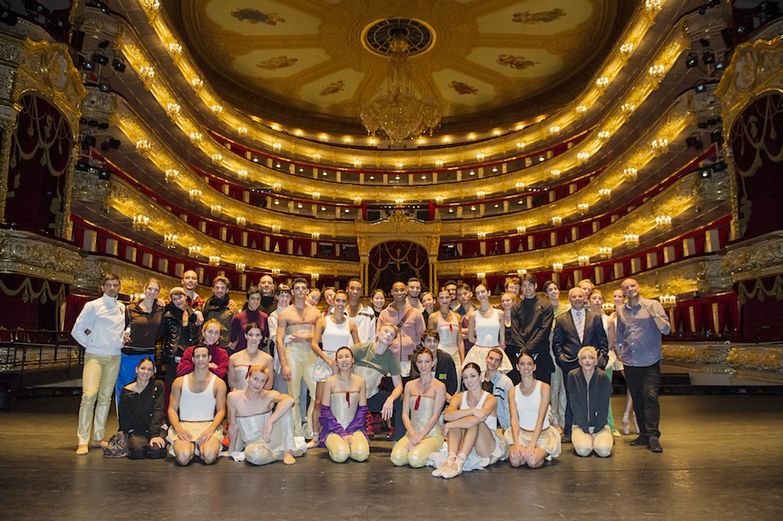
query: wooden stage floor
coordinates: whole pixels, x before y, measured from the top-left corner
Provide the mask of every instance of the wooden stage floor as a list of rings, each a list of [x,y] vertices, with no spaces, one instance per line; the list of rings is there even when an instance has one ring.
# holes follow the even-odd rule
[[[197,463],[183,469],[171,461],[108,460],[97,450],[81,457],[74,455],[77,397],[28,398],[17,401],[12,412],[0,412],[0,511],[4,520],[91,520],[95,519],[214,520],[301,520],[504,519],[697,520],[779,520],[783,512],[783,396],[757,395],[697,395],[662,397],[662,455],[626,444],[633,436],[617,438],[614,455],[607,459],[576,457],[570,444],[556,461],[539,470],[513,469],[506,462],[449,480],[431,477],[428,469],[395,468],[389,463],[390,442],[373,442],[370,459],[365,463],[332,464],[322,449],[312,450],[291,468],[278,464],[255,468],[223,458],[211,468]],[[619,417],[623,398],[613,398],[615,417]],[[112,415],[110,428],[117,428]]]

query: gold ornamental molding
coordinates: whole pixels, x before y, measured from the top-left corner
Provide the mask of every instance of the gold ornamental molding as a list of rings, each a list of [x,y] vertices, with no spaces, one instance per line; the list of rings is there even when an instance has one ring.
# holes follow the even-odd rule
[[[159,280],[161,284],[161,298],[167,296],[170,289],[177,286],[181,286],[181,280],[176,278],[154,272],[128,263],[120,260],[94,255],[88,255],[83,261],[83,268],[76,276],[73,283],[74,287],[89,293],[97,292],[101,286],[104,274],[111,273],[119,277],[121,284],[121,292],[125,294],[138,294],[143,293],[146,283],[151,277]]]
[[[396,211],[387,219],[379,222],[371,223],[357,221],[355,228],[359,252],[361,256],[366,256],[376,246],[385,242],[396,241],[410,241],[422,246],[427,252],[431,263],[437,261],[442,225],[441,221],[425,222],[414,219],[400,211]]]
[[[82,80],[69,55],[68,48],[65,44],[42,41],[36,42],[29,40],[22,41],[0,33],[0,64],[11,66],[4,70],[5,74],[0,80],[0,99],[4,98],[19,110],[18,101],[23,94],[30,92],[45,98],[58,108],[66,116],[74,136],[78,130],[80,114],[79,106],[87,92],[82,84]]]
[[[694,172],[682,178],[664,191],[645,202],[632,212],[587,238],[542,250],[513,254],[443,261],[439,262],[441,274],[459,276],[480,272],[491,273],[504,273],[514,271],[521,267],[532,269],[549,268],[554,262],[575,263],[580,255],[600,258],[601,247],[621,248],[627,244],[626,234],[643,235],[657,230],[655,222],[657,216],[667,215],[675,219],[692,215],[695,208],[708,212],[722,204],[726,197],[726,173],[715,173],[709,183],[703,183]],[[114,176],[110,181],[100,182],[85,172],[75,172],[74,197],[104,212],[110,209],[118,211],[130,221],[140,214],[149,218],[149,229],[159,236],[176,235],[178,244],[185,248],[201,245],[200,256],[220,256],[222,261],[267,269],[277,268],[284,272],[347,275],[356,274],[356,262],[320,261],[310,258],[304,264],[301,257],[270,253],[250,253],[247,248],[232,245],[201,233],[194,227],[184,223],[169,211]],[[424,246],[433,260],[437,259],[438,249],[444,231],[442,221],[423,222],[411,219],[399,212],[387,220],[375,224],[359,221],[342,223],[341,236],[356,237],[360,254],[367,254],[375,245],[392,240],[408,240]]]
[[[10,35],[0,33],[0,123],[3,129],[3,139],[0,148],[0,221],[4,215],[7,192],[7,178],[13,137],[16,132],[17,113],[22,109],[18,101],[23,95],[31,93],[46,99],[60,111],[68,121],[73,143],[70,163],[67,167],[63,218],[55,233],[65,237],[71,202],[70,191],[72,173],[79,147],[79,141],[76,137],[79,126],[80,111],[79,106],[86,93],[81,77],[71,60],[68,48],[65,44],[42,41],[21,40]]]
[[[77,247],[64,242],[28,232],[10,229],[0,229],[0,273],[9,273],[32,276],[41,279],[72,284],[76,275],[82,271],[83,261]]]
[[[723,269],[723,255],[717,254],[682,260],[655,268],[636,274],[628,274],[626,278],[635,278],[639,284],[642,295],[646,298],[656,298],[662,295],[683,295],[696,293],[705,294],[715,294],[730,291],[734,285],[731,278]],[[614,290],[619,289],[622,281],[618,279],[598,286],[608,302],[608,297]]]
[[[664,361],[669,364],[695,368],[702,372],[721,373],[752,378],[756,376],[767,380],[771,379],[777,382],[783,382],[783,344],[746,344],[726,342],[717,343],[705,342],[684,343],[670,342],[665,342],[662,348]]]
[[[211,257],[217,257],[221,266],[228,264],[240,265],[265,270],[279,269],[283,272],[292,273],[317,273],[322,275],[351,276],[356,274],[358,264],[354,262],[323,260],[307,256],[285,255],[236,246],[211,237],[184,223],[177,217],[123,182],[113,178],[109,181],[99,181],[87,173],[75,171],[78,180],[73,195],[89,204],[100,204],[102,208],[109,208],[118,212],[131,221],[139,214],[149,217],[148,233],[163,237],[167,235],[176,237],[176,244],[186,249],[198,248],[198,253],[193,254],[194,258],[205,262]]]
[[[731,275],[732,279],[736,282],[781,274],[783,274],[783,231],[775,231],[728,247],[724,262],[723,269]]]
[[[551,267],[556,263],[573,264],[578,262],[577,256],[601,257],[601,247],[611,247],[616,249],[626,245],[628,235],[636,235],[640,237],[656,230],[656,216],[667,215],[674,219],[686,216],[693,218],[696,210],[704,211],[724,205],[728,195],[727,176],[725,172],[714,174],[709,183],[703,183],[696,172],[686,176],[627,215],[586,238],[542,250],[503,255],[440,261],[439,266],[440,275],[463,276],[467,274],[484,273],[504,273],[513,272],[520,268],[531,270]]]
[[[728,146],[735,121],[749,104],[766,93],[773,92],[783,93],[783,39],[779,37],[768,40],[759,39],[741,44],[734,50],[731,62],[724,73],[715,93],[721,98],[723,128],[726,141],[724,149],[730,158],[731,151]],[[747,211],[744,217],[740,217],[740,204],[746,204],[740,201],[738,183],[743,182],[735,173],[734,162],[730,161],[732,200],[732,239],[741,239],[747,226]]]
[[[310,195],[317,191],[324,200],[380,202],[418,203],[433,199],[433,189],[443,200],[473,198],[486,189],[493,193],[505,193],[522,190],[533,183],[551,181],[554,167],[568,168],[579,163],[577,147],[568,152],[563,158],[531,167],[518,174],[511,174],[498,178],[453,183],[454,187],[426,185],[402,187],[347,185],[321,182],[303,177],[293,178],[243,159],[234,157],[219,144],[214,144],[205,150],[212,164],[222,168],[243,183],[250,179],[280,189],[292,190],[281,181],[294,182],[294,193]],[[659,119],[634,144],[631,148],[616,159],[583,190],[547,206],[518,214],[484,218],[480,220],[482,231],[489,233],[513,230],[522,224],[529,228],[547,223],[553,210],[564,219],[585,213],[578,208],[578,203],[594,204],[607,197],[601,194],[608,190],[617,194],[636,187],[633,177],[624,175],[625,170],[641,171],[668,150],[668,144],[673,142],[695,122],[689,108],[693,94],[687,93],[678,98]],[[162,140],[156,137],[156,132],[122,100],[115,97],[115,108],[110,120],[137,148],[137,152],[151,162],[164,177],[167,171],[177,170],[178,175],[171,182],[180,187],[187,193],[193,189],[201,190],[204,196],[202,202],[208,206],[219,204],[235,217],[244,216],[248,221],[264,226],[282,225],[283,230],[290,225],[290,217],[233,200],[210,186],[198,175]],[[460,222],[444,222],[444,235],[462,235],[466,226],[472,231],[477,223],[467,220]],[[312,226],[324,236],[344,228],[343,223],[320,222]],[[197,134],[199,143],[205,139],[203,135]],[[305,221],[301,226],[310,226]],[[250,217],[242,213],[252,213]]]
[[[726,141],[730,141],[730,133],[735,120],[749,103],[767,91],[783,92],[783,38],[778,37],[770,40],[756,40],[743,43],[735,48],[732,59],[725,71],[715,93],[722,99],[722,116]]]

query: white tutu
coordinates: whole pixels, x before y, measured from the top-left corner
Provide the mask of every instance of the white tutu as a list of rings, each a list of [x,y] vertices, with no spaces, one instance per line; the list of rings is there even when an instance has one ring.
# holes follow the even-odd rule
[[[333,375],[333,370],[331,365],[326,363],[321,357],[317,357],[315,364],[310,369],[313,381],[317,382],[321,382]],[[334,360],[335,354],[336,353],[326,351],[325,353]]]
[[[504,438],[499,435],[496,430],[491,430],[495,442],[495,446],[491,453],[486,457],[482,457],[477,454],[474,447],[468,455],[463,465],[463,472],[475,470],[480,470],[499,461],[506,459],[507,455],[507,444]],[[440,450],[431,454],[427,464],[432,467],[437,468],[441,466],[448,458],[448,444],[446,440]]]

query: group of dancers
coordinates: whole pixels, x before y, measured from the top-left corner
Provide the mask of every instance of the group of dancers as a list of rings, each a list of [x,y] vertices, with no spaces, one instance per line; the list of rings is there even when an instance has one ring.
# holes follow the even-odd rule
[[[388,439],[394,442],[390,458],[394,466],[433,467],[432,475],[448,478],[506,460],[514,467],[537,468],[560,455],[563,442],[572,442],[577,455],[610,456],[614,444],[610,415],[611,381],[603,367],[615,364],[616,324],[590,314],[584,322],[585,291],[578,285],[568,295],[576,340],[564,339],[547,296],[537,294],[534,277],[508,279],[498,309],[490,305],[490,290],[484,285],[447,283],[436,295],[421,292],[421,281],[396,282],[391,289],[392,303],[378,306],[375,291],[369,306],[362,303],[362,281],[351,278],[346,291],[326,287],[322,307],[304,278],[275,287],[270,277],[247,290],[247,301],[240,310],[228,296],[226,280],[213,281],[213,296],[203,301],[184,275],[183,286],[170,289],[168,302],[159,300],[160,283],[152,278],[146,285],[145,298],[121,310],[125,317],[119,332],[120,367],[133,363],[131,381],[116,381],[120,433],[112,438],[128,445],[120,454],[133,458],[161,458],[169,454],[182,466],[197,458],[210,465],[222,455],[258,466],[278,461],[291,465],[311,447],[325,447],[333,462],[366,461],[378,418],[390,424]],[[74,327],[74,337],[86,347],[85,373],[95,357],[107,359],[114,356],[94,353],[97,337],[111,338],[106,328],[120,322],[109,301],[120,290],[117,277],[107,276],[102,298],[88,303]],[[86,379],[79,421],[79,455],[93,446],[112,450],[103,439],[105,389],[113,387],[100,380],[92,396]],[[567,370],[560,385],[566,392],[567,420],[558,418],[551,384],[553,364]],[[543,315],[542,331],[521,331],[537,317],[525,316],[516,324],[513,316],[528,312],[523,305],[532,285],[533,311]],[[163,340],[157,355],[166,370],[166,383],[156,380],[156,343]],[[545,335],[546,351],[537,350],[532,336],[526,344],[523,334]],[[97,394],[92,441],[89,445],[90,424],[87,413]],[[111,378],[109,360],[100,360],[102,371],[96,379]],[[107,309],[89,309],[94,302]],[[593,319],[602,331],[589,327]],[[128,380],[130,371],[118,371]]]

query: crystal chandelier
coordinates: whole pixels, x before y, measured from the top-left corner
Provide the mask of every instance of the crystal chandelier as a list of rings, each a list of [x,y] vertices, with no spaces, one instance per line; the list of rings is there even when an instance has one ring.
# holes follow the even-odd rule
[[[431,133],[441,120],[440,106],[433,100],[417,97],[413,85],[411,70],[408,56],[410,47],[408,41],[402,37],[395,37],[390,42],[391,60],[383,90],[361,109],[360,115],[362,123],[370,134],[398,143],[407,139],[413,139],[426,132]]]

